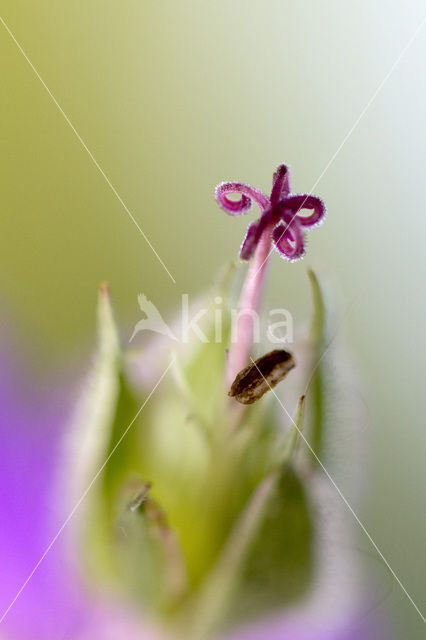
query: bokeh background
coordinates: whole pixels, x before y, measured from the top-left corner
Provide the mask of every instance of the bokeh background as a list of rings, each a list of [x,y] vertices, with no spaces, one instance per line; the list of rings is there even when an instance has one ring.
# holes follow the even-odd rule
[[[295,192],[311,191],[325,199],[329,213],[326,225],[309,236],[309,255],[300,265],[273,260],[268,297],[271,304],[288,307],[301,322],[311,309],[305,269],[309,265],[328,274],[335,287],[339,338],[345,338],[361,380],[354,392],[362,395],[366,415],[362,427],[369,458],[358,471],[368,475],[366,500],[359,516],[421,610],[426,611],[426,574],[424,570],[426,450],[424,375],[426,339],[424,174],[426,141],[426,26],[419,31],[359,122],[360,115],[416,32],[426,13],[422,0],[241,1],[91,0],[2,0],[1,15],[177,281],[172,282],[5,29],[0,25],[1,114],[0,195],[1,210],[0,257],[0,291],[3,320],[27,359],[29,374],[39,381],[87,359],[94,343],[96,294],[99,283],[106,280],[111,286],[116,312],[124,329],[129,331],[139,317],[136,295],[142,290],[166,315],[179,305],[182,291],[194,296],[213,281],[221,266],[236,255],[247,221],[227,218],[214,203],[213,188],[221,180],[240,179],[268,191],[274,167],[282,161],[291,165]],[[379,584],[377,606],[383,608],[400,638],[424,638],[424,623],[359,531],[360,552],[374,568]]]

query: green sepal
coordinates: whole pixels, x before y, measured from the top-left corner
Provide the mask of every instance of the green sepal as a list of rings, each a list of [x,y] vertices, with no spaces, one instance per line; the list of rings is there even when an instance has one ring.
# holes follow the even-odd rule
[[[177,605],[187,589],[187,579],[184,558],[176,534],[170,527],[163,509],[151,496],[151,485],[135,475],[122,485],[116,503],[116,516],[113,526],[114,531],[113,550],[117,558],[118,576],[132,600],[143,604],[144,609],[154,610],[158,613],[167,614]]]
[[[323,450],[325,423],[325,397],[326,389],[324,365],[323,359],[326,346],[326,308],[322,288],[316,275],[310,268],[308,271],[310,281],[313,301],[313,315],[310,334],[311,368],[313,372],[311,378],[308,382],[309,386],[308,394],[311,417],[310,434],[309,434],[311,446],[317,457],[321,458]],[[315,456],[311,456],[312,461],[315,462]]]
[[[276,432],[269,427],[272,416],[270,405],[263,414],[265,427],[259,431],[260,441],[265,440],[267,447],[263,452],[258,450],[259,441],[256,437],[247,443],[242,454],[243,465],[249,463],[247,471],[251,469],[250,454],[258,451],[265,462],[252,491],[235,520],[216,562],[193,598],[189,600],[184,621],[191,629],[191,637],[204,638],[224,626],[246,620],[249,616],[287,605],[307,589],[312,571],[312,551],[313,529],[310,510],[303,486],[296,473],[293,465],[300,434],[303,428],[304,400],[302,396],[299,403],[293,425],[282,445],[275,451]]]
[[[137,427],[133,423],[141,404],[133,395],[127,384],[118,332],[113,315],[108,288],[104,284],[100,291],[98,303],[98,344],[92,367],[87,378],[77,406],[77,410],[70,428],[71,438],[67,448],[69,462],[66,473],[69,506],[75,510],[71,529],[85,573],[93,584],[116,579],[116,559],[112,551],[114,523],[116,507],[116,497],[122,483],[130,472],[138,469]],[[138,429],[143,419],[141,415],[138,420]]]

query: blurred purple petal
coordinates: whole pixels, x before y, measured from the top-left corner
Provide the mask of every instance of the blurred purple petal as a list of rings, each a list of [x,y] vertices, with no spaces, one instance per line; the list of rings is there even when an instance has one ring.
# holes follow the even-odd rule
[[[11,358],[2,358],[2,368],[0,372],[0,412],[2,416],[0,427],[0,443],[3,459],[0,495],[0,509],[2,524],[0,535],[0,562],[2,578],[0,582],[0,609],[2,615],[14,598],[42,555],[53,536],[53,514],[49,496],[54,479],[54,472],[59,454],[59,416],[53,409],[53,400],[47,397],[43,403],[32,396],[32,390],[19,381],[12,367]],[[49,554],[9,612],[3,624],[6,628],[21,637],[42,638],[55,631],[57,623],[61,629],[69,629],[73,627],[79,604],[78,594],[72,594],[64,578],[66,567],[57,547]]]
[[[384,640],[383,629],[381,621],[373,618],[375,617],[364,617],[362,620],[354,621],[350,624],[344,624],[335,628],[328,628],[315,625],[305,625],[299,622],[292,622],[284,618],[280,618],[241,629],[240,631],[225,638],[222,640],[343,640]]]
[[[129,640],[150,640],[156,637],[151,631],[145,634],[135,616],[116,603],[112,606],[96,599],[80,584],[66,550],[66,528],[48,552],[20,594],[18,594],[64,522],[64,518],[59,516],[58,496],[53,494],[62,457],[63,427],[67,419],[67,403],[45,393],[37,393],[15,373],[11,357],[4,353],[4,347],[0,345],[1,356],[0,381],[0,446],[2,453],[2,463],[0,489],[0,618],[9,610],[2,623],[2,632],[15,640],[51,640],[69,638],[76,640],[105,640],[109,638],[125,637]]]

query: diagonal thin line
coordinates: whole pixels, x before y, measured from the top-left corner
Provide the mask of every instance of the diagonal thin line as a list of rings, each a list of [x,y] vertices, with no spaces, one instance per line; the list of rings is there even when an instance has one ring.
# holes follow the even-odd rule
[[[389,563],[358,516],[337,484],[315,452],[310,444],[296,423],[264,376],[254,360],[250,358],[252,362],[255,366],[284,411],[292,422],[298,433],[321,468],[358,524],[400,587],[425,624],[426,624],[426,619]]]
[[[0,15],[0,21],[23,56],[43,86],[61,114],[64,118],[98,170],[105,180],[115,196],[122,206],[140,233],[155,255],[158,260],[175,285],[176,281],[146,235],[133,215],[119,194],[87,145],[47,85],[27,55],[2,17]]]
[[[31,572],[28,576],[11,602],[0,618],[0,624],[2,623],[13,606],[27,585],[38,569],[45,558],[56,542],[71,519],[87,495],[99,476],[134,423],[150,399],[165,376],[175,361],[175,356],[171,361],[158,380],[153,388],[124,432],[121,436],[112,450],[87,487],[67,517],[54,537],[49,544]]]
[[[425,16],[403,48],[398,56],[372,95],[365,105],[349,130],[338,147],[329,160],[317,179],[312,186],[308,193],[313,192],[352,134],[388,80],[408,50],[416,39],[426,22],[426,16]],[[303,207],[308,196],[307,195],[299,208],[285,227],[279,238],[278,242],[280,241],[299,212]],[[267,256],[258,269],[255,275],[260,271],[273,252],[274,248],[271,248]]]

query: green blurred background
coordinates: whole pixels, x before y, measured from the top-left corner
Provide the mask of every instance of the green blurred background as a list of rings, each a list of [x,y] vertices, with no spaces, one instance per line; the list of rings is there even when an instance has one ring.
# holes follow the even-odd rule
[[[73,0],[2,0],[1,15],[175,278],[173,283],[89,157],[4,27],[0,24],[1,114],[1,179],[0,290],[3,311],[33,363],[33,374],[49,376],[59,367],[87,356],[94,341],[94,316],[97,286],[106,279],[111,285],[117,316],[129,331],[139,317],[136,295],[142,290],[166,315],[179,305],[181,292],[193,295],[212,282],[220,267],[237,253],[247,220],[231,220],[214,204],[213,189],[222,180],[239,179],[268,191],[274,167],[282,161],[291,165],[295,192],[313,191],[326,201],[329,213],[326,225],[310,235],[308,259],[292,265],[273,259],[269,296],[271,304],[288,307],[300,321],[311,309],[305,269],[308,264],[329,274],[336,286],[339,316],[352,304],[338,331],[349,342],[355,367],[360,372],[366,419],[362,426],[368,458],[358,473],[368,473],[368,497],[360,514],[368,530],[420,608],[426,611],[426,577],[424,569],[426,450],[424,375],[426,321],[424,239],[426,228],[422,191],[425,167],[426,57],[426,28],[422,29],[326,171],[322,173],[425,16],[424,2],[395,0],[251,1]],[[377,605],[389,612],[402,638],[424,638],[424,624],[386,568],[371,557],[379,583]],[[363,555],[374,554],[360,532]]]

